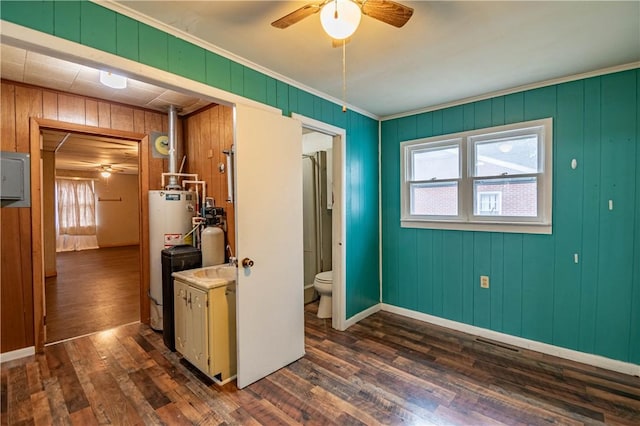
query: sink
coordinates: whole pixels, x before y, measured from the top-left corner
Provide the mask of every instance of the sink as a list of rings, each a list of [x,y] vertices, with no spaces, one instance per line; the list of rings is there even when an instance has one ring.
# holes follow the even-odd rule
[[[176,279],[201,288],[208,289],[226,285],[236,281],[237,267],[224,264],[226,265],[217,265],[175,272],[171,275]]]

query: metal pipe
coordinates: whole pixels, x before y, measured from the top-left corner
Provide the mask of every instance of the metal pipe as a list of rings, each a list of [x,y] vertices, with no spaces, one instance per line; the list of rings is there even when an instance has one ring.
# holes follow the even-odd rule
[[[177,130],[176,126],[177,120],[177,108],[173,105],[169,105],[168,124],[168,130],[169,148],[168,152],[169,158],[169,182],[165,189],[170,190],[178,190],[182,188],[178,184],[177,177],[175,176],[177,165]]]

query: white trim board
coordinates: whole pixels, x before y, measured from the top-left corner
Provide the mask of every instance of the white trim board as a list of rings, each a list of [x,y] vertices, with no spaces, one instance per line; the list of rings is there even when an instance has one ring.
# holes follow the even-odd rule
[[[428,323],[440,326],[503,343],[585,364],[634,376],[640,376],[640,365],[625,362],[611,359],[601,356],[577,351],[549,344],[510,335],[454,321],[383,303],[380,310],[419,320]]]
[[[371,315],[380,311],[382,304],[377,304],[349,318],[345,323],[345,330],[351,326],[366,318]]]
[[[11,361],[23,358],[30,356],[35,355],[35,346],[31,346],[29,347],[23,348],[8,352],[0,354],[0,364]]]
[[[299,89],[320,97],[342,107],[344,102],[337,98],[310,87],[246,59],[186,32],[166,24],[112,0],[89,0],[101,6],[140,22],[148,25],[214,53],[266,75],[281,81]],[[377,115],[355,106],[347,103],[346,108],[375,120],[381,119]]]

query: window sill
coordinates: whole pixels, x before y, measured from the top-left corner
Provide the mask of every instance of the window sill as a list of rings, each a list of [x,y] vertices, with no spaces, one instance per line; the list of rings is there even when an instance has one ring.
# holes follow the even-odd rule
[[[530,234],[541,234],[552,235],[552,224],[517,223],[501,222],[502,223],[470,222],[438,221],[427,221],[406,219],[401,221],[401,228],[431,229],[470,231],[493,232],[515,233]]]

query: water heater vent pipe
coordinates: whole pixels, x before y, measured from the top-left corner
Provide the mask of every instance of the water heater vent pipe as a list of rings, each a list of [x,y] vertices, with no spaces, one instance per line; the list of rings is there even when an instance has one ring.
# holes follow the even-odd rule
[[[169,165],[169,181],[165,189],[168,190],[180,190],[181,187],[178,182],[176,174],[177,164],[177,108],[173,105],[169,105],[168,122],[168,131],[169,147],[168,151],[169,159],[168,161]]]

